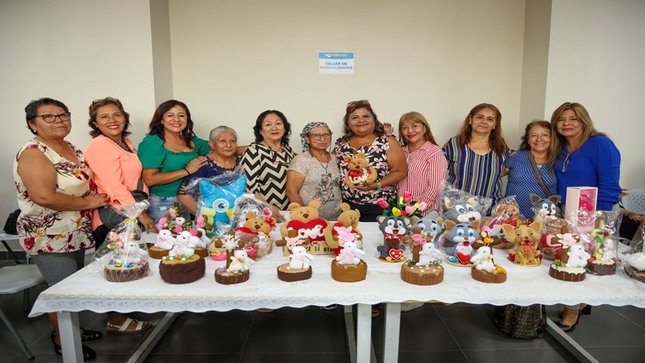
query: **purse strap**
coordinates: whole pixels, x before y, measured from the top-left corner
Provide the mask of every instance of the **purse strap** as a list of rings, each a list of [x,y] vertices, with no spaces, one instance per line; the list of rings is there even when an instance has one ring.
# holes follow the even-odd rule
[[[537,167],[534,157],[530,151],[531,150],[528,151],[530,163],[534,172],[534,174],[540,186],[545,194],[546,197],[550,197],[551,193],[546,186]]]

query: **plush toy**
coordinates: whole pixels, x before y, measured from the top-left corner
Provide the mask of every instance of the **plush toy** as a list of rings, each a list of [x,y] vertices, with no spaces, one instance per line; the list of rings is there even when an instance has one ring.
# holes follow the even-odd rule
[[[502,225],[503,230],[507,241],[517,245],[515,249],[509,252],[508,259],[516,264],[527,266],[537,266],[541,264],[542,254],[538,248],[541,235],[541,222],[536,221],[528,225],[519,225],[515,226],[508,224]]]
[[[479,221],[474,221],[470,223],[456,223],[450,220],[444,222],[444,228],[447,232],[444,238],[443,247],[445,252],[448,257],[448,261],[455,264],[464,265],[469,265],[471,257],[474,251],[473,245],[476,241],[478,236]]]
[[[288,232],[292,230],[296,232],[296,236],[304,240],[309,246],[309,252],[315,254],[330,253],[331,249],[327,245],[325,241],[325,230],[328,225],[327,221],[319,217],[318,209],[320,205],[320,200],[314,199],[306,206],[302,206],[297,203],[291,203],[288,208],[290,212],[290,221],[281,224],[280,231],[283,238],[290,237],[295,237]],[[284,239],[275,244],[281,247],[285,245]],[[285,250],[286,255],[288,255],[288,250]]]
[[[458,223],[464,223],[476,221],[481,222],[482,212],[477,208],[479,203],[473,198],[461,201],[454,201],[445,197],[443,204],[445,209],[443,214],[445,219]]]
[[[246,176],[242,175],[228,183],[219,185],[211,179],[204,179],[198,182],[199,188],[200,207],[197,214],[206,218],[205,223],[212,225],[216,228],[221,225],[226,225],[230,224],[230,218],[237,198],[243,194],[246,188]]]
[[[244,272],[250,270],[251,266],[253,265],[255,261],[247,255],[247,252],[243,250],[235,250],[233,256],[230,257],[230,263],[227,269],[227,272]]]
[[[347,241],[342,244],[340,253],[336,258],[337,264],[346,265],[358,265],[361,261],[361,256],[365,256],[365,252],[357,247],[356,243],[352,241]]]
[[[535,194],[531,194],[530,197],[533,207],[534,214],[533,218],[535,221],[539,221],[543,224],[550,220],[561,217],[561,211],[558,205],[562,197],[558,195],[553,195],[546,198],[542,198]]]
[[[384,235],[384,244],[377,247],[379,254],[379,259],[383,261],[392,262],[402,262],[406,260],[403,254],[403,247],[402,243],[408,242],[405,237],[409,235],[411,231],[411,219],[407,217],[400,217],[392,215],[382,215],[377,217],[377,223],[379,224],[379,228]]]
[[[378,176],[376,169],[370,165],[363,152],[358,152],[355,158],[345,155],[344,158],[347,163],[348,169],[349,169],[345,178],[346,184],[351,188],[358,186],[367,185],[375,182]]]
[[[505,249],[513,247],[514,244],[506,239],[504,230],[502,229],[502,225],[506,224],[515,226],[526,223],[520,217],[520,210],[514,196],[510,196],[502,199],[492,208],[491,216],[485,219],[482,224],[482,230],[485,230],[489,236],[493,238],[493,242],[492,247]]]
[[[298,270],[301,269],[308,269],[310,266],[313,259],[313,256],[307,252],[306,248],[302,246],[294,246],[291,253],[293,254],[289,255],[290,260],[289,264],[289,268]]]
[[[254,259],[259,256],[263,256],[271,252],[272,242],[269,235],[272,229],[270,223],[256,215],[254,212],[248,212],[246,216],[246,220],[243,225],[235,229],[235,234],[244,244],[244,249],[250,258]]]
[[[352,232],[356,234],[355,237],[356,241],[360,248],[360,244],[362,240],[362,235],[358,229],[358,226],[360,218],[360,211],[357,209],[352,210],[348,203],[341,203],[341,213],[335,223],[328,223],[324,233],[325,241],[327,245],[335,255],[338,255],[340,248],[338,240],[338,235],[334,227],[342,226],[351,229]]]

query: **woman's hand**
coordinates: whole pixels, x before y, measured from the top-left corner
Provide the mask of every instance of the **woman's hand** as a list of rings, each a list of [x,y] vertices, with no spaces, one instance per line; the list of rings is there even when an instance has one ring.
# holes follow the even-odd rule
[[[392,124],[388,122],[384,122],[383,124],[384,126],[384,130],[386,135],[389,136],[394,136],[393,133],[393,128]]]
[[[106,207],[110,205],[110,200],[106,193],[91,193],[86,196],[82,198],[88,203],[87,209],[96,209],[102,207]]]
[[[185,167],[185,168],[190,174],[194,174],[196,172],[204,165],[205,165],[207,160],[205,156],[199,156],[190,161]]]
[[[374,191],[378,190],[378,182],[374,182],[366,185],[356,185],[355,188],[362,191]]]
[[[159,232],[156,225],[154,221],[146,212],[142,212],[137,218],[139,222],[142,226],[144,231],[150,233],[157,233]]]
[[[280,209],[274,206],[271,206],[272,210],[272,216],[276,221],[278,223],[284,222],[285,220],[285,218],[282,214]]]

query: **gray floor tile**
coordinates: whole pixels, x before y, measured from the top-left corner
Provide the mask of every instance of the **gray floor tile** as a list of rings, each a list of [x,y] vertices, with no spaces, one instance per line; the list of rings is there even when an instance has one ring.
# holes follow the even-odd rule
[[[492,347],[488,350],[466,350],[464,351],[470,363],[516,363],[521,361],[523,363],[572,363],[578,361],[562,348],[522,349],[497,349]]]
[[[183,352],[178,354],[152,354],[146,359],[145,363],[184,363],[188,362],[193,363],[239,363],[241,358],[241,354],[196,354]]]
[[[469,362],[465,354],[459,350],[451,350],[449,351],[418,352],[408,352],[402,351],[399,353],[398,360],[399,363],[410,363],[433,362],[467,363]],[[379,361],[382,361],[379,355]]]
[[[349,362],[349,361],[345,354],[337,353],[315,353],[305,354],[303,353],[299,354],[295,353],[287,354],[268,354],[253,353],[249,354],[244,354],[239,363],[301,363],[305,362],[310,363],[336,363]]]
[[[625,363],[639,363],[645,361],[645,346],[637,347],[624,346],[620,347],[601,347],[597,348],[591,347],[586,349],[590,354],[600,362]]]

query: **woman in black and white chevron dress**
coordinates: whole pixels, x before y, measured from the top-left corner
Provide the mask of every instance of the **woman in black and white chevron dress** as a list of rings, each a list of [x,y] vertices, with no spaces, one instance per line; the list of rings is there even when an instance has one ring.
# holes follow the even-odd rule
[[[295,154],[289,145],[289,137],[291,130],[291,126],[282,112],[275,110],[267,110],[258,115],[254,129],[255,141],[248,146],[242,156],[241,164],[247,177],[247,191],[261,197],[278,210],[285,210],[290,202],[286,193],[286,182],[289,165]],[[280,214],[274,213],[278,218]]]

